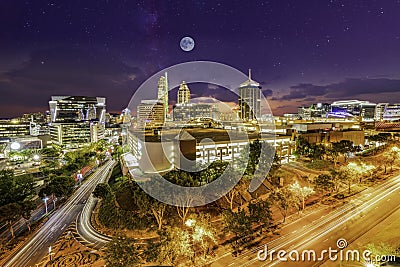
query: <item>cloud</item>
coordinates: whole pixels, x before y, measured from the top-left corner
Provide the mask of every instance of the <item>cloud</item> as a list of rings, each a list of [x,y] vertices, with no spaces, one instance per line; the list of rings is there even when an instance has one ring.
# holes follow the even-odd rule
[[[264,96],[267,97],[272,96],[273,92],[271,89],[263,89],[261,90]]]
[[[354,98],[363,95],[381,93],[398,93],[400,90],[400,80],[397,79],[381,78],[359,79],[354,78],[335,83],[324,85],[317,85],[309,83],[301,83],[290,87],[289,93],[279,96],[272,97],[272,100],[303,100],[315,98],[324,99],[333,99]]]
[[[12,116],[40,108],[44,110],[48,109],[48,101],[52,95],[72,95],[105,96],[107,99],[107,108],[110,110],[120,110],[127,105],[130,98],[144,77],[141,69],[130,66],[117,59],[110,54],[106,54],[100,51],[57,47],[55,48],[38,50],[31,52],[28,60],[17,69],[12,69],[7,72],[0,73],[0,94],[7,97],[0,98],[0,113],[3,116]],[[16,106],[21,107],[17,109]]]

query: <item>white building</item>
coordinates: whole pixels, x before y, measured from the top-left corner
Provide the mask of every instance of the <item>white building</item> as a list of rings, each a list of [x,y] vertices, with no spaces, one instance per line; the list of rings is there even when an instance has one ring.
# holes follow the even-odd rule
[[[251,71],[249,68],[249,73],[248,80],[242,83],[239,88],[239,104],[240,110],[239,114],[240,118],[244,121],[260,120],[261,116],[261,87],[258,83],[251,79]]]
[[[164,113],[166,119],[168,115],[168,106],[169,108],[168,99],[168,79],[167,72],[165,72],[165,75],[160,77],[159,81],[158,82],[158,100],[164,104],[164,109],[165,109]]]
[[[177,101],[178,104],[185,104],[190,103],[190,91],[185,81],[182,81],[178,90],[178,94]]]

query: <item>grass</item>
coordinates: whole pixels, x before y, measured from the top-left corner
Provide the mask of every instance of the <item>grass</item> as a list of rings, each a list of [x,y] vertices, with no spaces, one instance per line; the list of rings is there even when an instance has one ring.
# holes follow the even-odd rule
[[[313,169],[316,170],[328,170],[334,167],[332,162],[325,160],[314,160],[310,162],[305,164],[307,168]]]

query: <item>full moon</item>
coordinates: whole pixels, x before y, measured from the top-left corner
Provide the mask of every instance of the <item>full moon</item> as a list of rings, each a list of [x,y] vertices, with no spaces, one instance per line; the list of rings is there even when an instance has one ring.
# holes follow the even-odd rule
[[[185,37],[181,39],[180,44],[181,49],[187,52],[191,51],[192,50],[193,50],[195,44],[193,38],[189,37]]]

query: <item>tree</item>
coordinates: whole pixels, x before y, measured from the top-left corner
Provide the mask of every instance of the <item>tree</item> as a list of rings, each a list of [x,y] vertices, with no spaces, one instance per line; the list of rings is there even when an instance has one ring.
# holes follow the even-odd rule
[[[229,162],[223,161],[218,161],[220,160],[212,162],[206,169],[205,169],[200,172],[200,180],[204,183],[209,183],[215,180],[223,174],[229,164]]]
[[[351,190],[351,186],[352,186],[354,182],[357,177],[351,172],[347,166],[342,166],[339,172],[338,173],[339,178],[343,184],[344,183],[347,186],[348,190],[348,194],[350,194]]]
[[[194,198],[194,196],[193,196],[188,193],[184,194],[186,195],[181,196],[177,196],[177,200],[179,205],[176,206],[177,213],[182,222],[182,224],[185,224],[188,214],[192,207],[191,206],[193,202]]]
[[[251,226],[252,222],[250,217],[246,215],[245,211],[244,210],[239,208],[237,212],[234,212],[230,210],[227,210],[223,212],[223,217],[224,229],[222,229],[226,232],[234,233],[236,237],[235,241],[237,245],[237,240],[242,238],[250,234],[251,230]]]
[[[339,189],[339,188],[341,181],[341,172],[334,169],[331,169],[330,171],[331,179],[332,177],[331,181],[334,185],[334,190],[336,193]]]
[[[196,252],[201,249],[204,258],[206,258],[208,252],[213,246],[217,244],[216,236],[216,232],[215,228],[211,225],[211,219],[210,215],[206,214],[199,214],[195,215],[191,215],[189,219],[187,220],[186,225],[189,229],[189,233],[191,237],[194,254],[195,259],[197,257]]]
[[[308,197],[314,193],[314,191],[312,188],[308,187],[301,187],[298,182],[295,183],[289,186],[289,190],[294,194],[294,196],[297,200],[299,211],[302,210],[304,210],[305,206],[305,202]]]
[[[35,208],[35,205],[33,201],[28,200],[23,202],[20,205],[20,210],[19,208],[20,214],[24,220],[29,232],[31,231],[31,227],[30,223],[31,213]]]
[[[332,147],[328,148],[326,151],[327,155],[331,157],[333,162],[336,168],[337,163],[337,159],[339,156],[339,152],[337,146],[333,146],[332,144]]]
[[[304,137],[300,135],[296,139],[296,149],[295,153],[302,156],[306,156],[308,155],[308,151],[310,144]]]
[[[224,197],[229,204],[230,210],[233,210],[233,206],[235,198],[241,195],[239,194],[248,188],[248,184],[247,180],[244,180],[242,179],[228,192],[224,195]]]
[[[352,141],[346,140],[342,140],[339,142],[333,142],[332,145],[332,149],[338,153],[338,154],[342,154],[344,157],[344,162],[346,162],[349,154],[349,152],[354,152],[356,151],[356,147],[354,146]]]
[[[267,229],[270,225],[272,221],[272,216],[270,208],[270,202],[267,200],[259,200],[253,203],[249,203],[248,207],[249,213],[252,223],[261,224],[260,233],[262,234],[263,228]]]
[[[33,177],[30,175],[26,175],[14,176],[13,171],[7,170],[0,170],[0,207],[7,204],[12,203],[22,202],[33,195],[34,191],[33,187],[34,183]]]
[[[313,159],[322,159],[326,152],[326,150],[324,146],[319,144],[311,144],[308,149],[308,156]]]
[[[118,267],[135,266],[139,266],[142,260],[140,256],[138,251],[138,247],[135,243],[135,240],[124,235],[118,235],[113,238],[110,242],[108,242],[107,246],[104,252],[105,256],[106,266]]]
[[[335,183],[333,182],[333,178],[331,175],[327,174],[320,174],[314,181],[316,189],[318,189],[322,191],[325,196],[325,192],[327,191],[331,193],[335,188]]]
[[[177,262],[178,258],[189,259],[193,259],[194,252],[192,246],[190,242],[190,237],[189,232],[177,227],[167,227],[162,230],[158,232],[160,237],[159,242],[155,243],[149,243],[145,252],[146,260],[149,262],[156,262],[160,264],[166,264],[173,265]]]
[[[0,223],[4,223],[9,225],[9,229],[12,236],[13,239],[15,236],[13,228],[13,222],[21,217],[20,210],[20,205],[16,203],[10,203],[0,207]]]
[[[382,258],[382,256],[386,256],[393,255],[397,257],[400,257],[400,253],[399,250],[394,247],[391,246],[391,245],[381,242],[383,243],[376,244],[378,245],[371,243],[367,244],[366,247],[370,252],[371,250],[372,255],[370,255],[374,258],[372,258],[373,262],[380,264],[384,263],[380,261]],[[376,260],[378,260],[378,256],[379,258],[379,262]],[[377,265],[380,266],[382,265]]]
[[[152,200],[150,204],[150,209],[153,215],[157,222],[158,226],[158,230],[161,230],[164,220],[165,213],[167,206],[167,205],[163,203],[156,200]]]
[[[295,204],[294,201],[294,196],[292,192],[287,188],[277,188],[270,196],[270,197],[277,206],[279,209],[283,217],[283,222],[285,222],[288,214],[289,209]]]
[[[388,151],[383,154],[383,155],[385,162],[384,167],[385,165],[385,174],[386,172],[386,165],[388,164],[390,167],[390,171],[392,171],[392,167],[395,161],[399,158],[400,154],[399,148],[397,147],[393,147]]]
[[[56,177],[51,177],[50,181],[48,181],[44,188],[43,187],[40,191],[40,195],[49,195],[53,194],[57,196],[63,196],[67,197],[71,195],[74,189],[74,187],[76,183],[74,179],[70,176],[54,176]]]
[[[93,192],[93,195],[98,198],[102,199],[106,199],[111,193],[112,195],[112,190],[108,183],[100,183],[98,184],[97,184]]]

